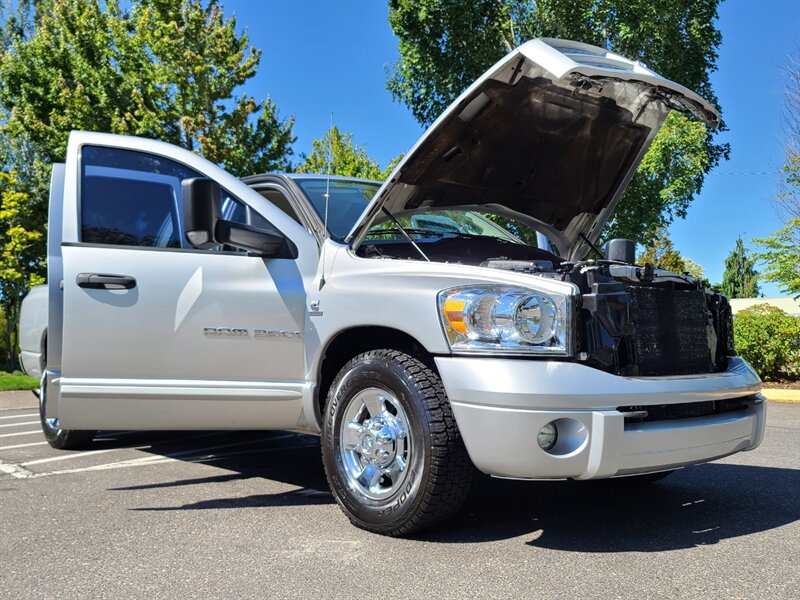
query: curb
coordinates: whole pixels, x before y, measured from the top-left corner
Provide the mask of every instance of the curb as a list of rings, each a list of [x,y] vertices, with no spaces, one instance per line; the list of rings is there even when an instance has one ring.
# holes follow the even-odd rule
[[[792,403],[800,404],[800,390],[794,389],[763,388],[760,393],[765,396],[769,402]]]

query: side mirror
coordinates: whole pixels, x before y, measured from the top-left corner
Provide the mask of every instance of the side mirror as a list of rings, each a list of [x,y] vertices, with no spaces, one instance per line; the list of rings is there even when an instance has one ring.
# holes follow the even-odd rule
[[[214,232],[216,241],[221,244],[225,244],[253,252],[265,257],[275,257],[281,254],[287,240],[280,232],[261,229],[247,225],[225,220],[218,220]]]
[[[227,245],[242,249],[266,257],[296,257],[296,248],[280,232],[272,228],[258,228],[248,225],[222,219],[221,201],[222,191],[218,183],[208,178],[192,178],[181,181],[185,238],[195,248],[210,249],[220,245]]]
[[[208,178],[193,178],[183,180],[181,184],[185,238],[193,247],[204,249],[209,249],[219,244],[214,238],[214,231],[216,224],[221,218],[221,189],[218,183]]]

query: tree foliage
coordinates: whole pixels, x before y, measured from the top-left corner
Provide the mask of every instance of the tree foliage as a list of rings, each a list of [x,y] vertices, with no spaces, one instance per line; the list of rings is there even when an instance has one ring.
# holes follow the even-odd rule
[[[787,221],[786,225],[767,238],[758,238],[753,241],[758,243],[763,249],[755,255],[758,259],[764,262],[765,267],[762,277],[766,281],[778,284],[782,290],[796,298],[800,298],[800,217]]]
[[[681,255],[670,238],[666,229],[661,229],[644,249],[637,259],[637,264],[649,263],[656,267],[668,270],[677,273],[687,273],[700,281],[707,287],[712,287],[704,275],[704,268],[699,264],[688,258]]]
[[[25,287],[36,282],[27,272],[40,273],[44,260],[44,237],[50,164],[64,159],[69,131],[77,129],[143,136],[167,141],[198,153],[239,175],[290,168],[293,119],[280,119],[276,105],[268,98],[259,100],[237,92],[256,72],[262,53],[250,45],[247,35],[237,32],[235,19],[225,17],[219,0],[0,0],[0,168],[7,190],[15,190],[16,214],[4,205],[0,228],[13,241],[3,242],[10,257],[4,267],[2,302],[7,304],[6,316],[13,327]],[[26,223],[22,231],[7,225],[24,216]],[[5,286],[7,280],[23,288]]]
[[[45,267],[44,261],[46,237],[42,231],[39,216],[33,209],[34,205],[16,177],[16,172],[6,173],[0,172],[0,303],[5,319],[5,327],[2,333],[4,341],[3,345],[6,355],[0,358],[7,365],[15,366],[17,344],[16,329],[21,301],[30,287],[44,283]]]
[[[312,141],[312,152],[308,155],[302,155],[303,163],[297,168],[298,172],[304,173],[327,174],[383,181],[388,176],[402,157],[400,156],[391,161],[386,169],[381,169],[378,162],[369,157],[364,147],[355,144],[352,133],[340,131],[337,126],[332,126],[322,137]]]
[[[95,130],[157,138],[197,152],[239,175],[286,168],[292,138],[292,119],[282,121],[269,97],[259,102],[244,95],[235,96],[235,90],[254,75],[262,53],[250,45],[246,34],[237,34],[235,19],[225,19],[218,0],[137,0],[128,11],[119,0],[51,0],[48,11],[40,15],[30,35],[13,43],[0,60],[0,103],[9,111],[3,130],[9,136],[26,135],[48,161],[63,159],[70,129]]]
[[[644,249],[638,258],[637,263],[642,264],[649,263],[656,267],[672,271],[678,273],[682,273],[686,272],[686,261],[676,249],[666,230],[661,230]]]
[[[723,275],[723,279],[720,289],[721,293],[730,298],[752,298],[760,296],[759,275],[755,268],[755,260],[749,254],[740,236],[736,242],[735,246],[725,261],[725,269]]]
[[[716,105],[709,75],[715,70],[721,35],[715,25],[719,0],[665,0],[657,3],[631,0],[389,0],[389,22],[398,39],[400,60],[389,69],[387,86],[395,98],[407,105],[420,123],[429,125],[468,85],[507,52],[528,39],[539,37],[567,38],[609,48],[629,58],[642,61],[661,74],[694,90]],[[604,232],[604,237],[626,237],[644,244],[675,217],[684,218],[689,205],[702,186],[705,175],[730,151],[727,145],[714,142],[714,136],[703,125],[677,113],[670,114]]]

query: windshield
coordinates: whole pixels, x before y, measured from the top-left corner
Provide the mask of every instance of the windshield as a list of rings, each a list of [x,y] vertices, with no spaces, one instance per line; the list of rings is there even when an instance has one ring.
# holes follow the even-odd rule
[[[490,237],[509,242],[524,244],[533,247],[539,247],[536,230],[528,225],[504,216],[470,210],[451,208],[452,209],[416,210],[394,215],[407,234],[415,238],[438,238],[456,236]],[[325,195],[329,185],[330,195],[328,205],[327,228],[332,238],[341,242],[353,227],[379,189],[379,183],[336,179],[328,181],[324,178],[294,178],[307,197],[321,220],[325,221]],[[380,215],[373,223],[367,234],[369,240],[403,238],[395,223],[384,215]]]
[[[493,216],[467,210],[449,209],[447,210],[429,210],[410,214],[394,215],[407,234],[412,236],[427,237],[467,236],[492,237],[516,243],[525,243],[506,229],[492,221]],[[382,238],[402,236],[395,223],[384,216],[384,218],[376,221],[370,228],[367,234],[369,238]],[[534,241],[532,245],[536,247],[534,231]]]
[[[332,238],[341,242],[353,227],[379,189],[380,184],[367,182],[347,181],[332,179],[328,181],[324,178],[296,178],[295,181],[303,191],[310,201],[315,211],[325,223],[325,195],[329,185],[330,194],[328,206],[327,229]]]

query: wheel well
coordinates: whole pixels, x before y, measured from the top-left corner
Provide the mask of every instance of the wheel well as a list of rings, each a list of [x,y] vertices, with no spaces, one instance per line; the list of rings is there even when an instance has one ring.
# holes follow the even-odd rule
[[[354,328],[341,332],[329,343],[322,356],[317,389],[317,405],[321,414],[324,407],[324,403],[331,385],[339,372],[346,363],[355,356],[369,350],[386,348],[402,351],[416,358],[436,372],[433,356],[413,337],[399,330],[385,327],[373,326]]]

